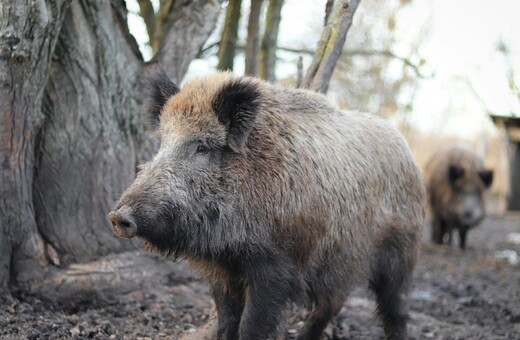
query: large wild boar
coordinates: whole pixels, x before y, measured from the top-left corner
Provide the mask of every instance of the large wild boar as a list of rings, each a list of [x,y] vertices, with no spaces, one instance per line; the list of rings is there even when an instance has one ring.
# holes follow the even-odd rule
[[[461,249],[465,248],[468,230],[479,224],[485,216],[484,191],[491,185],[493,178],[493,171],[484,169],[482,161],[473,153],[459,147],[443,150],[433,155],[426,167],[427,187],[432,216],[432,241],[441,245],[446,234],[448,243],[452,244],[452,233],[454,229],[458,229]]]
[[[181,90],[169,80],[164,70],[156,66],[149,73],[151,103],[148,112],[152,124],[160,130],[161,147],[154,159],[143,166],[134,183],[126,190],[109,216],[116,233],[123,237],[138,237],[146,241],[146,247],[172,257],[185,259],[208,280],[218,313],[218,337],[225,339],[264,339],[275,336],[287,308],[295,303],[310,306],[310,317],[298,339],[318,339],[330,319],[338,312],[351,288],[357,284],[367,284],[375,292],[378,312],[383,321],[386,336],[396,339],[406,338],[407,317],[402,296],[409,282],[418,252],[424,215],[425,194],[420,173],[402,136],[380,118],[357,112],[342,112],[330,106],[324,97],[311,91],[287,89],[252,78],[234,76],[230,73],[219,73],[187,82]]]

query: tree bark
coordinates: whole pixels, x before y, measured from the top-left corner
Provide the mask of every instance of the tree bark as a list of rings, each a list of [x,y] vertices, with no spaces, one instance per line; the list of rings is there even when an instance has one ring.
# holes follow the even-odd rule
[[[334,1],[335,0],[327,0],[325,8],[324,25],[325,26],[327,25],[328,19],[332,10],[333,5]]]
[[[276,56],[277,42],[279,27],[281,19],[281,10],[283,6],[283,0],[270,0],[266,16],[266,23],[264,35],[261,44],[260,58],[259,73],[260,77],[274,83],[276,79],[275,76]]]
[[[245,51],[245,74],[248,75],[255,76],[257,73],[258,58],[259,46],[260,39],[259,38],[259,20],[260,18],[263,0],[251,0],[251,5],[248,26],[248,31],[246,44]]]
[[[106,215],[119,195],[134,178],[137,164],[151,157],[154,143],[146,137],[139,113],[143,62],[135,41],[129,32],[126,21],[126,8],[123,0],[75,0],[70,3],[54,0],[27,1],[11,0],[0,4],[0,176],[0,289],[3,293],[10,286],[29,290],[46,271],[53,272],[53,266],[62,266],[72,262],[90,260],[105,254],[133,248],[137,244],[114,237]],[[172,53],[170,46],[160,47],[161,62],[180,80],[185,73],[188,65],[216,24],[202,21],[206,9],[216,17],[221,1],[184,1],[180,16],[169,16],[163,41],[183,49]]]
[[[149,38],[150,46],[154,35],[155,27],[155,15],[153,6],[151,0],[138,0],[138,4],[140,9],[140,15],[143,19],[146,27]]]
[[[131,182],[135,176],[138,147],[136,140],[146,138],[139,117],[139,104],[138,80],[141,73],[141,58],[131,47],[133,43],[127,32],[126,20],[124,7],[115,7],[114,3],[99,1],[95,7],[81,1],[73,1],[64,21],[64,25],[51,66],[51,73],[45,92],[43,111],[45,120],[37,146],[38,161],[35,168],[34,201],[38,227],[46,242],[56,250],[61,263],[66,263],[91,260],[98,256],[135,247],[136,243],[118,239],[114,234],[106,215],[113,205],[116,198]]]
[[[50,62],[67,5],[65,1],[23,1],[17,0],[0,3],[0,177],[0,291],[5,292],[10,281],[26,281],[40,277],[43,272],[40,266],[41,252],[37,246],[41,243],[36,224],[33,206],[33,172],[35,165],[35,144],[43,119],[41,108],[44,87],[48,78]]]
[[[217,66],[217,70],[233,70],[233,66],[236,47],[237,42],[239,22],[241,14],[241,0],[229,0],[227,9],[224,27],[219,47],[218,56],[219,60]]]
[[[335,67],[338,59],[341,54],[346,38],[347,33],[352,24],[354,14],[359,4],[360,0],[335,0],[332,6],[332,9],[326,20],[327,21],[323,31],[314,56],[310,66],[303,80],[302,86],[321,93],[326,93]]]
[[[201,47],[214,29],[223,0],[161,0],[161,8],[156,19],[156,29],[154,37],[157,53],[154,60],[162,63],[167,69],[170,76],[174,81],[179,83],[183,78],[187,71],[191,60],[195,58]],[[163,6],[163,2],[169,3],[169,6]]]

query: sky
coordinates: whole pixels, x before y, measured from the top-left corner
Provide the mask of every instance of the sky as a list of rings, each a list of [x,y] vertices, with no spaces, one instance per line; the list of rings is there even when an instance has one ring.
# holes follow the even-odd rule
[[[497,44],[501,39],[508,45],[513,66],[516,71],[516,79],[520,84],[520,0],[412,0],[411,5],[407,6],[398,17],[397,39],[400,43],[395,48],[397,54],[407,49],[407,45],[413,43],[417,27],[428,25],[428,32],[418,52],[426,61],[425,69],[435,75],[430,78],[420,80],[409,119],[414,128],[423,133],[450,135],[466,138],[476,138],[498,133],[487,116],[488,111],[503,115],[520,114],[520,101],[512,96],[507,84],[507,68],[504,57],[497,51]],[[279,45],[293,47],[316,46],[323,20],[323,13],[326,0],[286,0],[283,8],[279,39]],[[214,72],[216,57],[208,60],[193,60],[185,79],[201,74]],[[145,30],[138,16],[129,14],[129,26],[147,56]],[[277,65],[277,76],[296,73],[293,56],[278,52],[278,57],[283,60]],[[127,1],[130,12],[138,13],[136,0]],[[243,70],[243,57],[237,57],[236,70]],[[249,1],[243,0],[243,13],[248,13]],[[217,41],[219,33],[218,29],[209,40]],[[304,60],[304,67],[310,63],[310,57]],[[357,11],[365,10],[362,1]]]
[[[518,99],[514,99],[508,87],[506,63],[503,56],[497,52],[497,42],[503,39],[511,48],[511,56],[517,75],[517,81],[520,76],[520,27],[519,22],[520,0],[496,0],[492,1],[474,0],[432,0],[432,20],[430,36],[422,45],[421,54],[425,56],[428,64],[435,72],[435,78],[422,81],[414,105],[415,111],[413,116],[414,122],[422,131],[431,131],[464,136],[491,133],[493,130],[485,111],[491,111],[497,114],[505,115],[514,114],[520,115],[520,103]]]

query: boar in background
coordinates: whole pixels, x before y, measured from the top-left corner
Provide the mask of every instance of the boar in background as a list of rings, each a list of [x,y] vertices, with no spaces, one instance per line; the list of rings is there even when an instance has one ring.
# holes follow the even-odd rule
[[[472,152],[459,147],[447,150],[443,150],[433,155],[426,167],[425,175],[432,216],[432,241],[438,244],[442,244],[446,234],[448,244],[452,244],[452,233],[454,229],[458,230],[460,242],[460,248],[464,249],[466,245],[467,232],[479,224],[485,218],[485,209],[484,194],[493,182],[493,171],[484,168],[482,160]]]

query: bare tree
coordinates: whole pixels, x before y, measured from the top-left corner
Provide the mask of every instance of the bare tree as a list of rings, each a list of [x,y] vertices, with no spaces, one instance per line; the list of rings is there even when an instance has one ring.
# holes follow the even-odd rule
[[[302,87],[311,89],[321,93],[327,92],[331,77],[344,45],[347,33],[351,26],[355,12],[359,4],[360,0],[334,0],[331,10],[329,2],[327,3],[326,16],[326,23],[316,50],[314,57],[302,83]]]
[[[217,70],[233,70],[234,59],[237,41],[239,23],[241,11],[241,0],[229,0],[226,13],[226,17],[221,40],[219,45]]]
[[[283,6],[283,0],[270,0],[266,16],[266,22],[264,35],[261,44],[259,71],[259,76],[271,82],[275,82],[275,75],[276,55],[278,32],[281,19],[281,10]]]
[[[162,0],[160,8],[156,16],[156,26],[154,34],[154,44],[157,46],[154,54],[154,61],[158,61],[166,65],[170,66],[169,72],[174,81],[180,82],[187,71],[191,60],[195,58],[200,49],[215,27],[217,19],[223,0]]]
[[[262,6],[264,0],[251,0],[250,15],[249,14],[248,31],[246,44],[245,51],[245,74],[253,76],[257,74],[258,54],[259,50],[259,25]]]
[[[104,254],[126,250],[136,245],[118,240],[111,231],[106,216],[116,197],[134,178],[137,163],[149,157],[153,143],[145,136],[140,117],[141,80],[144,64],[134,39],[128,31],[124,1],[80,0],[70,2],[62,0],[17,1],[3,1],[0,11],[0,85],[0,157],[2,161],[0,187],[0,290],[5,291],[11,285],[31,290],[47,270],[73,262],[90,260]],[[159,47],[156,57],[178,81],[182,79],[189,63],[214,27],[222,2],[214,0],[197,0],[182,3],[182,15],[168,14],[162,37],[164,45]],[[180,49],[173,52],[171,45]]]
[[[393,116],[399,119],[401,129],[405,134],[413,132],[413,128],[410,124],[409,115],[413,109],[414,97],[419,85],[419,79],[434,77],[434,73],[428,66],[427,59],[421,55],[421,48],[422,42],[426,41],[431,21],[429,16],[422,18],[421,25],[414,25],[412,32],[407,22],[398,20],[400,14],[410,5],[409,1],[392,0],[382,3],[377,0],[364,0],[356,11],[354,23],[355,29],[351,29],[348,34],[348,43],[337,63],[330,86],[340,93],[340,105],[378,114],[387,117]],[[406,34],[404,41],[402,33]],[[395,52],[398,45],[399,52]]]

